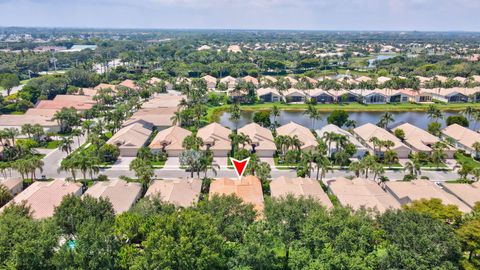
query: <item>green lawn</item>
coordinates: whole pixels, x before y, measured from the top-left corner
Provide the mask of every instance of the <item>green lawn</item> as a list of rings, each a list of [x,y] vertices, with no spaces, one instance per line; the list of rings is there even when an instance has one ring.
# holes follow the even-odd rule
[[[156,169],[160,169],[164,167],[166,162],[167,161],[152,161],[151,163],[154,168]]]
[[[55,149],[59,147],[60,143],[60,141],[58,140],[55,140],[48,142],[46,146],[44,147],[40,147],[42,148],[51,149]]]
[[[297,168],[298,164],[281,163],[279,163],[279,159],[278,157],[274,157],[274,162],[275,166],[279,169],[293,169]],[[277,167],[281,166],[280,167],[280,168]]]
[[[480,162],[477,161],[471,157],[465,155],[459,152],[458,152],[456,153],[455,154],[455,158],[459,164],[469,166],[467,167],[473,168],[480,167]]]

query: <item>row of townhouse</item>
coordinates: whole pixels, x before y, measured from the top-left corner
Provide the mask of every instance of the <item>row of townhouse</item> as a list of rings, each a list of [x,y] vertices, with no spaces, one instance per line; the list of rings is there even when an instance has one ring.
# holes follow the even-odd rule
[[[442,88],[413,90],[411,89],[386,89],[364,90],[359,89],[351,90],[325,90],[321,89],[303,90],[292,88],[282,91],[275,88],[258,88],[257,95],[262,102],[279,102],[283,101],[289,103],[302,103],[308,100],[314,100],[318,103],[342,103],[361,102],[365,104],[407,103],[405,102],[424,103],[430,103],[436,101],[451,103],[480,102],[480,87],[474,88],[452,88],[446,89]]]
[[[335,195],[341,205],[358,210],[364,208],[371,208],[383,213],[389,209],[400,209],[402,205],[407,205],[416,200],[427,199],[440,199],[443,204],[456,206],[462,213],[469,213],[480,200],[480,184],[443,183],[439,184],[427,180],[399,181],[390,181],[380,186],[375,182],[367,179],[357,178],[350,180],[343,177],[323,180],[328,192]],[[142,189],[141,184],[118,179],[108,181],[96,182],[84,192],[80,184],[57,179],[52,181],[37,181],[24,190],[16,193],[9,189],[15,197],[0,209],[0,213],[11,204],[22,202],[29,206],[35,219],[45,219],[53,216],[55,210],[66,195],[85,196],[109,199],[116,214],[120,214],[130,209],[142,196]],[[201,193],[202,181],[198,179],[179,179],[157,180],[153,181],[146,192],[145,197],[157,196],[163,201],[181,207],[189,207],[195,205],[198,201]],[[261,182],[257,177],[250,175],[237,180],[226,178],[213,180],[209,188],[209,197],[225,195],[235,195],[247,203],[252,204],[261,218],[264,207],[264,195]],[[315,200],[325,207],[332,208],[333,204],[319,182],[308,178],[291,178],[283,176],[272,179],[270,183],[271,197],[280,198],[289,195],[297,197],[309,197]],[[0,184],[5,185],[11,182],[22,183],[20,179],[0,179]]]

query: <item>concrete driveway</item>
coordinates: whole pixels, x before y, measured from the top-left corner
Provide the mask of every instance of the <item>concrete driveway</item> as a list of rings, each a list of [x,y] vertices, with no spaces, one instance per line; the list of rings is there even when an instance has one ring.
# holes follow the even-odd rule
[[[126,168],[128,169],[131,162],[131,161],[135,159],[135,157],[119,157],[115,163],[110,167],[115,168]]]
[[[180,166],[180,164],[179,157],[168,157],[167,162],[166,160],[164,168],[168,168],[172,169],[177,168],[177,170]]]

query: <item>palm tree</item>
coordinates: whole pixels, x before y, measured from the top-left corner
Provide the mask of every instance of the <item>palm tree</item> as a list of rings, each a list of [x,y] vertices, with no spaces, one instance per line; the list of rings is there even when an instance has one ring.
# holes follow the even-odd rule
[[[328,144],[328,156],[331,157],[333,150],[332,152],[331,145],[333,141],[335,141],[337,134],[333,132],[325,132],[323,135],[322,139]]]
[[[476,181],[478,182],[480,179],[480,167],[477,167],[473,169],[472,170],[470,173],[475,178],[475,182]]]
[[[328,171],[331,166],[331,163],[329,159],[325,156],[317,153],[314,157],[314,163],[315,161],[317,171],[316,176],[316,180],[318,180],[322,181],[323,178]],[[320,176],[320,180],[319,178]]]
[[[198,138],[196,133],[194,133],[190,135],[186,137],[185,137],[182,143],[182,147],[187,150],[193,149],[198,151],[204,144],[203,139],[199,137]]]
[[[28,136],[29,140],[30,139],[33,132],[33,125],[28,123],[21,126],[21,133]]]
[[[71,158],[65,158],[67,159],[63,159],[61,163],[59,168],[57,170],[58,173],[62,172],[60,171],[70,172],[74,181],[76,181],[76,169],[74,166],[73,159]]]
[[[369,155],[364,158],[363,158],[361,162],[364,169],[365,177],[366,178],[368,179],[368,173],[371,168],[377,164],[377,163],[374,156]]]
[[[299,136],[295,135],[291,137],[289,137],[289,142],[290,146],[294,147],[295,148],[299,151],[300,151],[302,144],[302,143],[298,137]]]
[[[36,170],[39,170],[41,174],[43,171],[43,169],[44,163],[41,157],[37,156],[32,156],[32,157],[28,159],[29,167],[31,171],[31,178],[32,180],[36,179]]]
[[[273,117],[273,126],[276,127],[278,126],[278,124],[276,120],[280,115],[280,111],[276,105],[275,105],[272,107],[271,114]]]
[[[353,161],[349,166],[349,171],[355,172],[354,173],[357,178],[360,177],[360,174],[363,173],[364,167],[362,163],[357,161]]]
[[[25,159],[19,159],[15,161],[14,161],[12,165],[13,169],[17,171],[21,176],[22,180],[24,180],[27,178],[24,176],[28,176],[28,174],[30,171],[30,166],[27,160]]]
[[[247,144],[251,144],[252,142],[251,138],[247,135],[243,133],[239,133],[241,134],[237,134],[237,143],[241,145],[243,150]]]
[[[185,167],[187,171],[191,172],[191,178],[193,178],[195,172],[197,172],[197,176],[199,176],[199,174],[202,164],[201,165],[202,152],[194,150],[185,150],[180,154],[179,159],[181,166]]]
[[[392,113],[390,112],[385,112],[380,119],[379,123],[377,125],[381,127],[386,129],[390,123],[394,121],[394,118]]]
[[[321,120],[321,116],[319,112],[315,107],[314,105],[310,104],[309,103],[307,110],[302,114],[307,115],[311,119],[312,127],[313,131],[315,128],[315,121]]]
[[[446,157],[445,150],[447,146],[442,142],[438,142],[434,144],[432,148],[433,150],[431,154],[431,158],[432,162],[436,165],[437,169],[439,165],[440,164],[444,162],[445,162]]]
[[[443,115],[441,111],[436,106],[432,104],[431,106],[430,104],[427,110],[427,114],[430,119],[434,119],[435,122],[438,122],[439,119],[443,118]]]
[[[312,164],[314,160],[314,156],[311,151],[307,152],[303,152],[302,155],[301,162],[302,164],[306,164],[307,169],[307,173],[308,177],[311,177]]]
[[[475,153],[475,158],[478,158],[480,151],[480,142],[476,141],[478,142],[476,142],[472,144],[472,148],[474,149]]]
[[[376,148],[377,150],[377,146],[380,146],[381,140],[380,140],[376,137],[371,137],[369,140],[369,142],[371,142],[373,146],[373,150],[375,154],[377,153]],[[379,151],[381,150],[380,148]]]
[[[12,144],[12,146],[15,146],[15,139],[19,134],[19,133],[18,129],[14,128],[8,128],[6,129],[5,130],[5,134],[6,138],[11,140]]]
[[[73,139],[69,136],[66,136],[62,137],[59,143],[58,149],[62,151],[67,153],[67,155],[72,151]]]
[[[235,131],[239,129],[238,128],[239,121],[241,117],[241,110],[239,105],[238,102],[235,102],[230,108],[229,110],[230,116],[229,120],[235,123]]]
[[[392,150],[386,150],[384,154],[384,162],[389,165],[390,168],[392,166],[390,165],[397,163],[399,160],[397,152],[396,152]]]
[[[383,175],[385,171],[382,164],[378,163],[375,163],[377,164],[373,164],[375,165],[371,167],[371,169],[374,174],[373,180],[375,181],[377,177],[378,176],[379,176]]]

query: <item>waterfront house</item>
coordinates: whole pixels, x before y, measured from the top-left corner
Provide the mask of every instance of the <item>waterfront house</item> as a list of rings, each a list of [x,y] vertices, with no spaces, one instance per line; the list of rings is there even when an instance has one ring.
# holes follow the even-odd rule
[[[334,101],[338,103],[350,103],[357,102],[358,100],[358,95],[350,91],[344,90],[329,90],[328,92],[334,97]]]
[[[278,135],[287,136],[292,137],[297,136],[301,143],[300,149],[303,151],[314,151],[318,144],[315,137],[309,129],[303,126],[293,122],[291,122],[282,126],[281,126],[276,129]]]
[[[480,153],[476,153],[475,149],[473,147],[474,142],[480,142],[480,135],[479,133],[457,124],[453,124],[448,126],[441,131],[442,139],[452,141],[454,145],[454,147],[460,150],[464,150],[467,153],[479,157]]]
[[[370,123],[368,123],[354,129],[353,130],[353,134],[362,144],[368,148],[370,153],[377,155],[382,156],[387,149],[385,147],[381,147],[374,145],[375,144],[369,140],[375,137],[379,140],[384,141],[392,141],[395,145],[390,149],[397,153],[398,158],[407,158],[411,151],[411,149],[403,143],[394,135],[386,130],[375,125]]]
[[[139,149],[145,145],[152,131],[152,126],[148,124],[136,123],[124,127],[114,134],[106,143],[117,146],[120,150],[120,156],[125,157],[135,157],[137,154]]]
[[[389,100],[388,96],[381,90],[360,90],[356,89],[358,90],[351,90],[350,92],[355,94],[361,97],[361,102],[362,100],[364,104],[384,104],[388,102]]]
[[[270,183],[271,196],[274,198],[280,198],[285,197],[289,195],[293,195],[294,197],[301,198],[299,197],[311,198],[318,202],[323,206],[329,208],[334,207],[328,196],[322,188],[319,182],[315,180],[307,178],[290,178],[285,176],[281,176],[273,179]]]
[[[149,147],[153,153],[157,153],[161,151],[167,153],[169,157],[178,157],[184,149],[182,145],[185,138],[193,133],[188,130],[182,128],[178,126],[173,126],[166,129],[158,132],[157,134],[151,142]]]
[[[196,135],[203,140],[204,144],[203,149],[212,151],[214,157],[227,157],[229,152],[231,151],[231,141],[229,137],[231,130],[215,122],[199,129]]]
[[[273,88],[261,88],[257,90],[257,95],[260,100],[264,102],[280,102],[283,98],[281,94],[279,93],[277,89]]]
[[[282,92],[283,96],[284,96],[287,103],[304,103],[306,99],[306,94],[301,90],[293,88],[291,88]]]
[[[138,200],[142,194],[142,186],[140,183],[132,182],[128,182],[124,180],[118,179],[108,181],[103,181],[97,182],[86,191],[83,196],[90,196],[97,199],[102,198],[109,200],[116,214],[120,214],[129,210]]]
[[[155,180],[150,186],[145,195],[146,197],[150,197],[159,196],[161,201],[181,207],[189,207],[194,205],[198,202],[202,185],[202,181],[198,179],[174,179],[172,180]]]
[[[255,210],[260,214],[263,212],[264,204],[264,200],[263,196],[262,185],[260,181],[257,177],[250,175],[242,177],[240,180],[234,180],[226,178],[215,180],[211,182],[209,194],[211,199],[215,195],[219,196],[226,195],[234,195],[242,199],[244,203],[251,204],[253,205]]]
[[[357,178],[350,180],[343,177],[337,177],[335,179],[324,181],[328,187],[328,190],[337,197],[339,203],[343,206],[350,207],[354,210],[358,210],[364,208],[369,208],[374,209],[382,213],[389,209],[400,209],[400,203],[393,198],[393,196],[384,191],[376,182],[367,179]]]
[[[392,131],[399,129],[403,130],[405,135],[404,143],[412,149],[412,152],[421,152],[425,153],[429,155],[431,154],[433,150],[432,148],[435,143],[440,142],[439,138],[422,129],[415,126],[409,123],[406,123],[399,125],[392,129]],[[445,151],[446,156],[451,159],[456,151],[455,148],[449,146]]]
[[[471,208],[454,196],[446,192],[440,187],[435,183],[428,180],[414,180],[412,181],[389,181],[385,183],[385,190],[393,196],[399,203],[403,205],[411,203],[412,201],[424,199],[428,200],[433,199],[438,199],[442,200],[442,203],[446,205],[454,205],[458,207],[461,212],[467,213],[471,211]]]
[[[323,103],[321,104],[328,103],[334,103],[336,100],[335,96],[334,96],[329,92],[322,89],[312,89],[314,90],[310,90],[306,91],[307,95],[310,99],[311,100],[315,100],[317,104],[318,103]]]
[[[253,153],[255,153],[260,157],[272,157],[275,153],[276,149],[276,145],[272,134],[270,130],[261,126],[256,123],[251,123],[244,126],[238,130],[238,134],[242,133],[249,136],[252,141],[250,145],[245,147]]]

